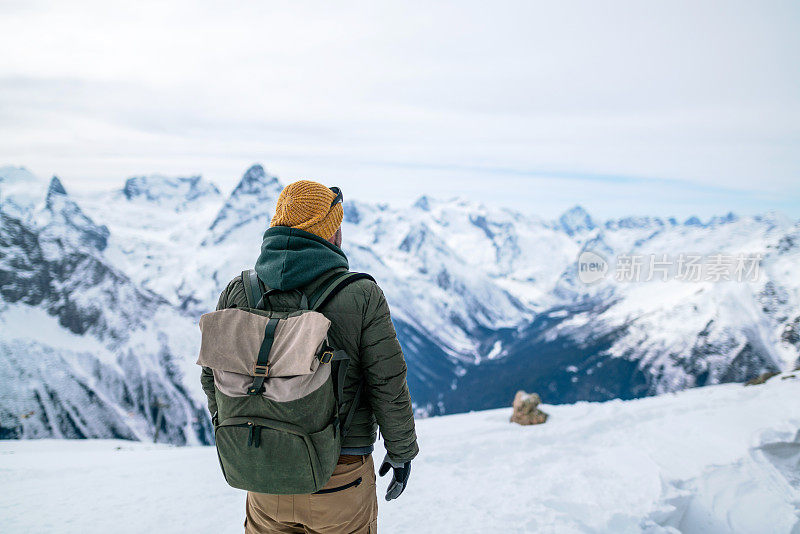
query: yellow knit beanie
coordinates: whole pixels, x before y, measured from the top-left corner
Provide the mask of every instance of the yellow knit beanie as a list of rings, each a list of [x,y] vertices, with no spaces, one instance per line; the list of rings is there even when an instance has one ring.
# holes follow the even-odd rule
[[[329,188],[319,183],[306,180],[300,180],[286,186],[279,195],[275,214],[271,221],[270,226],[286,226],[303,230],[316,235],[326,240],[330,239],[341,225],[343,217],[343,208],[340,202],[332,207],[331,206],[337,195]]]

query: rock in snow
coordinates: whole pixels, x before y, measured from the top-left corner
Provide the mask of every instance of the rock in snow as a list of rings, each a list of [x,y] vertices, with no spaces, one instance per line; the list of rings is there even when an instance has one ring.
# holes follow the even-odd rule
[[[539,410],[538,407],[541,403],[541,399],[537,393],[530,393],[520,390],[516,394],[513,400],[511,422],[525,426],[542,424],[546,422],[549,416],[545,413]]]

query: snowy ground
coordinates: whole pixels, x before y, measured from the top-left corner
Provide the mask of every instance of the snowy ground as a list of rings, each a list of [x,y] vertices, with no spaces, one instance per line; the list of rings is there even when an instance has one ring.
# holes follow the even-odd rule
[[[397,502],[380,502],[380,526],[383,533],[566,532],[799,533],[800,522],[800,372],[795,379],[788,373],[760,386],[723,385],[626,402],[618,401],[544,407],[552,419],[540,427],[520,427],[508,423],[509,409],[433,418],[417,422],[422,454],[414,463],[410,486]],[[213,448],[160,446],[118,441],[42,441],[0,441],[0,530],[6,533],[60,532],[215,533],[242,532],[244,494],[227,486],[221,477]],[[385,490],[386,480],[379,481],[379,493]]]

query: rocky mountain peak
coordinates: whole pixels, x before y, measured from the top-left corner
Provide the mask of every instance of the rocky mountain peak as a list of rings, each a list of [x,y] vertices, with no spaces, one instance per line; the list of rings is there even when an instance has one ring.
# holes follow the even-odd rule
[[[42,220],[43,226],[43,237],[53,239],[64,245],[68,243],[72,246],[79,248],[85,246],[101,251],[107,247],[110,230],[104,225],[98,225],[84,213],[75,201],[68,194],[59,178],[55,176],[51,179],[47,192],[45,202],[45,209]]]
[[[739,220],[738,216],[732,212],[728,212],[725,216],[716,216],[712,217],[711,222],[713,224],[725,224],[735,222]]]
[[[26,167],[4,166],[0,168],[0,207],[8,214],[25,219],[29,218],[35,209],[45,197],[48,189],[48,182],[33,174]]]
[[[154,203],[180,211],[195,201],[202,198],[215,199],[220,198],[220,191],[214,184],[205,180],[199,175],[187,177],[170,177],[157,174],[143,176],[135,176],[127,179],[122,191],[125,198],[130,201],[140,200]]]
[[[245,172],[240,181],[232,192],[231,197],[238,196],[245,194],[261,196],[265,193],[272,194],[276,192],[279,193],[282,187],[277,177],[268,175],[261,164],[254,164]]]
[[[47,195],[48,201],[54,195],[66,195],[67,193],[61,181],[57,176],[53,176],[50,182],[48,189]]]
[[[245,173],[219,212],[209,228],[209,236],[202,242],[206,244],[219,242],[233,230],[256,220],[261,221],[266,229],[276,204],[277,199],[283,186],[277,177],[268,175],[261,164],[253,164]]]
[[[688,218],[687,218],[685,222],[684,223],[685,226],[690,226],[701,227],[705,226],[701,220],[696,216],[692,216]]]
[[[419,197],[413,205],[414,207],[424,211],[429,211],[431,207],[431,202],[428,196],[424,195]]]
[[[361,214],[358,207],[357,203],[352,202],[343,203],[343,216],[344,222],[355,224],[360,223],[361,219]]]
[[[587,211],[581,205],[576,205],[562,214],[558,220],[560,227],[570,236],[594,230],[597,226]]]

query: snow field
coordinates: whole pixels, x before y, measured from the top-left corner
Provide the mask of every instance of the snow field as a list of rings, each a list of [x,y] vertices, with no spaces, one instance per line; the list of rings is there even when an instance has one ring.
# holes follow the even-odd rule
[[[552,417],[544,426],[522,427],[508,423],[510,408],[418,420],[421,454],[414,462],[408,489],[398,500],[386,503],[382,497],[388,482],[384,477],[378,484],[381,532],[393,533],[551,532],[564,533],[725,533],[798,533],[800,527],[800,379],[787,372],[760,386],[722,385],[631,401],[543,406]],[[174,447],[122,441],[74,441],[0,441],[0,522],[3,532],[170,532],[215,533],[242,532],[244,493],[224,484],[213,447]],[[384,455],[381,447],[374,454],[377,466]]]

